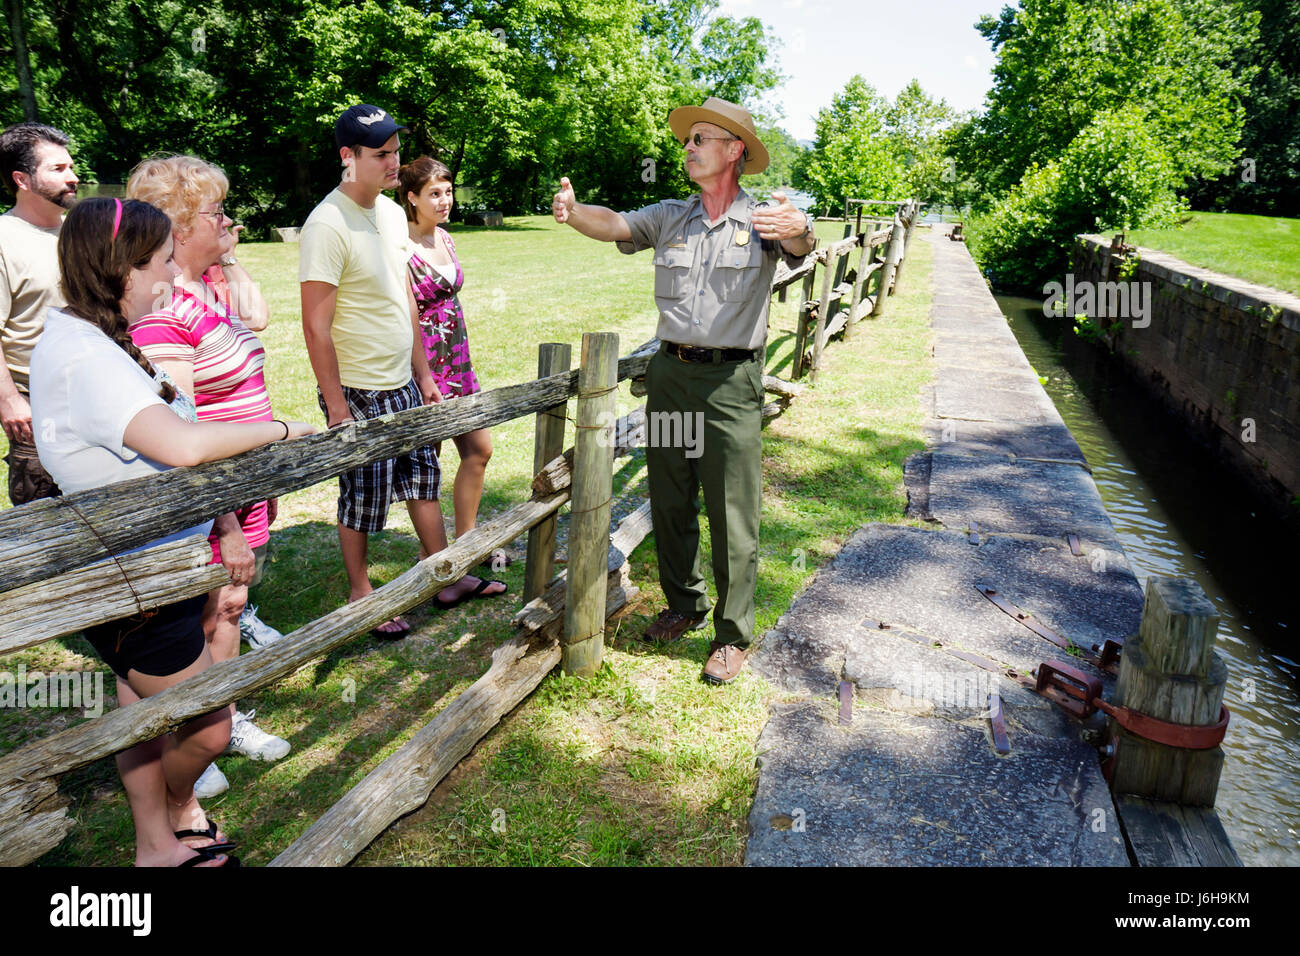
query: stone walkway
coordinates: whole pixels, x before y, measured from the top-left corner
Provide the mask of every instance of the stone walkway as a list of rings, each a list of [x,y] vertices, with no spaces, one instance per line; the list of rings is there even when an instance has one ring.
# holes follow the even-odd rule
[[[931,529],[870,524],[857,532],[764,638],[752,659],[754,668],[784,692],[758,742],[760,772],[746,856],[749,865],[1129,865],[1123,838],[1091,741],[1103,725],[1099,714],[1083,727],[1020,685],[932,645],[978,654],[1026,675],[1042,661],[1080,662],[992,605],[974,586],[985,584],[1084,648],[1137,631],[1143,600],[1078,447],[1030,367],[965,246],[936,229],[914,236],[933,245],[935,383],[925,396],[928,452],[908,463],[909,513],[932,522]],[[994,752],[986,696],[995,689],[1003,700],[1012,751],[1005,757]],[[839,682],[853,685],[851,721],[840,723]],[[1077,534],[1082,554],[1075,557],[1066,539]]]

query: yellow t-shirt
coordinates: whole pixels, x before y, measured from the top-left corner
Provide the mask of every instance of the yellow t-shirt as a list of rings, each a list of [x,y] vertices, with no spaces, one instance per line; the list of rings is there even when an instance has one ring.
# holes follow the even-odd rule
[[[354,388],[391,390],[405,386],[412,379],[411,358],[414,341],[405,281],[406,250],[409,240],[405,216],[396,202],[380,194],[373,209],[364,209],[337,188],[314,209],[301,229],[299,282],[320,281],[335,285],[338,290],[331,334],[338,361],[341,384]]]
[[[46,229],[32,225],[10,211],[0,216],[0,349],[11,376],[20,392],[28,393],[30,355],[43,330],[47,308],[61,308],[66,304],[59,285],[60,277],[57,256],[58,228]]]

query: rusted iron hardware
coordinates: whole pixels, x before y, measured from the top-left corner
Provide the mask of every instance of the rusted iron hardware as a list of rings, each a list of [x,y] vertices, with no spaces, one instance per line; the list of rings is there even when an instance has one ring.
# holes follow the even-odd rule
[[[992,691],[988,696],[989,717],[991,725],[996,753],[1004,755],[1009,754],[1011,750],[1005,722],[1002,699],[998,693]]]
[[[975,584],[976,589],[998,608],[1027,628],[1068,653],[1074,654],[1093,665],[1113,673],[1117,671],[1116,663],[1118,659],[1120,646],[1111,641],[1106,643],[1115,645],[1111,653],[1100,657],[1061,635],[1049,627],[1035,619],[1031,613],[1023,610],[1005,598],[994,588],[981,584]]]
[[[1056,703],[1064,710],[1076,718],[1083,719],[1095,712],[1097,708],[1093,701],[1101,699],[1102,685],[1099,678],[1060,662],[1043,662],[1038,667],[1035,691],[1041,696]]]
[[[1123,728],[1136,735],[1160,744],[1186,749],[1211,749],[1223,741],[1230,718],[1227,706],[1222,704],[1219,719],[1214,725],[1192,726],[1165,721],[1102,700],[1100,680],[1069,665],[1057,662],[1045,662],[1039,665],[1036,689],[1040,695],[1055,702],[1073,716],[1083,719],[1099,710],[1111,717]]]
[[[854,690],[854,684],[848,680],[839,682],[838,693],[840,706],[838,720],[840,725],[847,726],[852,724],[852,714]]]
[[[1110,671],[1115,670],[1123,650],[1124,643],[1107,638],[1099,649],[1095,644],[1091,647],[1094,652],[1099,651],[1099,666],[1103,669]]]

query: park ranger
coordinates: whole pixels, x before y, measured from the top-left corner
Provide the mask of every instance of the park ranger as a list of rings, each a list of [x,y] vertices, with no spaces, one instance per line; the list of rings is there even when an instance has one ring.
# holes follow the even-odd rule
[[[782,255],[793,263],[814,249],[813,223],[780,193],[773,193],[773,203],[760,205],[739,186],[740,175],[765,170],[769,155],[757,135],[748,110],[712,96],[701,105],[672,110],[668,124],[685,149],[686,172],[701,190],[684,200],[669,199],[623,214],[604,207],[577,203],[572,185],[565,177],[553,203],[554,216],[590,238],[615,242],[625,254],[653,248],[660,348],[647,369],[647,413],[702,420],[703,431],[685,448],[650,442],[647,464],[660,579],[668,605],[646,631],[648,640],[668,641],[706,625],[709,608],[699,555],[698,498],[701,488],[709,517],[715,587],[714,637],[702,676],[713,683],[728,683],[738,676],[753,641],[761,495],[761,428],[763,363],[772,277]]]

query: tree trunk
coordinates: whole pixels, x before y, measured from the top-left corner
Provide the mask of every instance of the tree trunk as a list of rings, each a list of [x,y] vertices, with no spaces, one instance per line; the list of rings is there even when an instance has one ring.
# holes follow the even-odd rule
[[[29,122],[36,122],[38,117],[25,34],[23,0],[7,0],[6,4],[13,40],[16,73],[23,109],[24,119]]]

